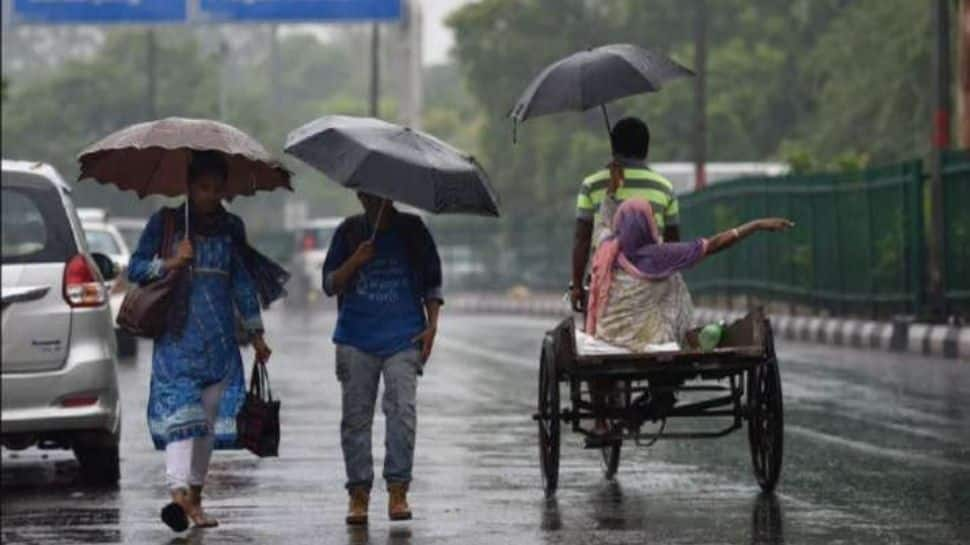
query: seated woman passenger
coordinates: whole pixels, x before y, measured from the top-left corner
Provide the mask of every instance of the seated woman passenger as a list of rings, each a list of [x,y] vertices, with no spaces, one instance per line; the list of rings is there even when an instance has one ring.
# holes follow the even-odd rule
[[[627,200],[614,213],[612,233],[599,247],[593,257],[592,274],[585,332],[599,339],[635,352],[650,350],[651,346],[670,342],[683,343],[692,322],[692,301],[680,272],[696,264],[708,256],[718,252],[759,231],[781,231],[794,226],[791,221],[781,218],[768,218],[752,221],[709,238],[701,238],[686,242],[664,243],[659,233],[650,202],[643,200]]]

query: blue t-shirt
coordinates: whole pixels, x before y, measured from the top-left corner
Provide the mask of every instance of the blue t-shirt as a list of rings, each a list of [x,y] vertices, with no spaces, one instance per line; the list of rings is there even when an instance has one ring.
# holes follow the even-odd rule
[[[387,357],[416,345],[411,340],[426,328],[424,313],[411,285],[412,277],[405,245],[402,236],[393,230],[378,232],[375,241],[375,257],[357,272],[351,285],[344,294],[332,342],[351,346],[379,357]]]

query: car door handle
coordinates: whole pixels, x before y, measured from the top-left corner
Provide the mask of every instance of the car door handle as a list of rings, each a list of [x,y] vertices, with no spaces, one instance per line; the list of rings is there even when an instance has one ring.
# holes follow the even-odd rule
[[[39,299],[43,297],[49,292],[50,286],[34,286],[32,287],[4,287],[2,290],[2,305],[3,309],[14,303],[26,302]]]

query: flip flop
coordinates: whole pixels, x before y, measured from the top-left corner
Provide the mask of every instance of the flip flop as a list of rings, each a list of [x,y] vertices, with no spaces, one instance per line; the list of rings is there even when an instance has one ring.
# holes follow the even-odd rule
[[[184,509],[178,503],[171,502],[161,509],[161,520],[175,532],[182,532],[188,529],[189,521]]]

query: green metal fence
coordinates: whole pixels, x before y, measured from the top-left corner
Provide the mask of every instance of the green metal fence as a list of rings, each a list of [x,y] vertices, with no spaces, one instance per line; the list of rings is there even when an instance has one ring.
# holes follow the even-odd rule
[[[714,185],[707,190],[681,197],[682,223],[685,238],[710,235],[762,216],[786,216],[796,222],[796,228],[785,234],[758,234],[732,250],[714,256],[687,274],[688,284],[694,294],[744,294],[808,305],[842,315],[876,316],[902,312],[918,313],[924,298],[923,189],[921,162],[917,161],[852,173],[741,179]]]
[[[708,236],[762,216],[786,216],[796,221],[796,229],[782,234],[759,233],[739,245],[702,263],[685,276],[694,295],[750,295],[771,301],[785,301],[845,316],[885,318],[898,313],[921,315],[926,309],[927,277],[926,248],[929,208],[927,175],[920,160],[851,173],[799,175],[742,179],[720,182],[703,191],[681,196],[683,238]],[[489,291],[523,285],[538,291],[563,291],[568,283],[574,221],[573,201],[561,199],[529,206],[508,206],[499,220],[462,217],[433,217],[430,222],[445,264],[448,291]],[[945,291],[948,313],[970,318],[970,150],[947,153],[944,158]]]
[[[943,158],[944,190],[944,246],[946,254],[945,261],[945,295],[949,313],[970,318],[970,150],[949,151]]]

